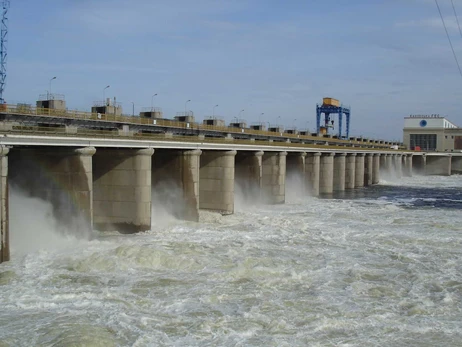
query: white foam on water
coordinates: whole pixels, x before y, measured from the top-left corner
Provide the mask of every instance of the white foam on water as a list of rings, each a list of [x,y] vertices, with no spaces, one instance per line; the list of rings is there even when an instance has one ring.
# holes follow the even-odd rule
[[[385,195],[376,200],[364,198],[355,200],[323,199],[297,196],[284,205],[245,206],[229,217],[201,210],[201,223],[181,222],[164,215],[157,219],[167,221],[153,231],[134,235],[101,234],[99,238],[75,243],[69,247],[33,251],[0,266],[0,341],[7,346],[53,345],[58,346],[76,345],[133,346],[157,345],[200,346],[207,345],[240,346],[413,345],[442,346],[457,345],[461,339],[462,300],[462,242],[459,210],[403,208],[398,201],[389,201]],[[414,177],[403,179],[393,185],[462,188],[460,177]],[[47,232],[36,228],[38,235]],[[29,225],[33,234],[35,225]]]

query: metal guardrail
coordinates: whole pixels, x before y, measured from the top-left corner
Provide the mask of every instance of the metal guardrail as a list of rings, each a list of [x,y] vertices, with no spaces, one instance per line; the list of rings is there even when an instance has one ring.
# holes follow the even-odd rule
[[[182,122],[174,120],[162,119],[156,119],[128,116],[122,116],[107,114],[102,114],[73,110],[64,110],[39,108],[26,104],[20,104],[14,105],[4,104],[0,106],[0,113],[19,115],[45,116],[72,119],[113,122],[122,123],[159,126],[183,129],[190,129],[207,131],[230,134],[235,136],[239,134],[248,134],[270,137],[279,137],[282,139],[296,139],[302,141],[327,142],[340,145],[359,146],[369,145],[383,149],[390,149],[390,144],[381,144],[369,141],[368,142],[353,140],[346,140],[307,135],[293,134],[283,132],[273,132],[265,130],[257,130],[249,128],[237,128],[225,126],[206,125],[194,122]]]

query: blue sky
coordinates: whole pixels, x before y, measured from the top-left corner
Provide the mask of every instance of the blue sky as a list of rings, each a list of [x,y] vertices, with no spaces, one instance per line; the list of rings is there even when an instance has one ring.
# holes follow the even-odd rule
[[[155,93],[154,106],[163,108],[164,118],[173,118],[177,112],[184,111],[186,100],[192,100],[187,105],[199,121],[211,114],[216,103],[215,113],[229,122],[243,109],[241,116],[250,123],[258,121],[260,113],[267,122],[314,129],[316,104],[326,96],[337,98],[352,108],[351,134],[393,140],[402,138],[403,118],[410,114],[441,114],[462,127],[462,81],[450,49],[434,0],[303,0],[165,0],[13,0],[10,7],[7,77],[5,98],[8,103],[24,102],[32,103],[49,89],[49,79],[56,75],[51,92],[65,94],[68,109],[90,110],[94,101],[102,100],[104,86],[111,85],[105,92],[106,97],[115,97],[124,106],[124,113],[131,114],[133,100],[136,112],[151,105],[151,97]],[[456,52],[462,65],[462,42],[450,0],[439,0]],[[462,17],[462,0],[453,0],[458,14]]]

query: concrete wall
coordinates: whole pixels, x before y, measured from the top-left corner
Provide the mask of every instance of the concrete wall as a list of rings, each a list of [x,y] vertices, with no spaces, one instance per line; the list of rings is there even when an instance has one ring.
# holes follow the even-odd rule
[[[462,174],[462,156],[452,156],[451,171],[452,174]]]
[[[355,168],[355,188],[365,187],[364,186],[364,179],[365,173],[364,175],[365,169],[365,154],[363,153],[358,153],[356,157]]]
[[[426,155],[426,175],[439,175],[450,176],[451,174],[451,157],[450,155],[442,156],[432,156],[428,155],[427,157]]]
[[[262,184],[262,158],[264,153],[261,151],[238,151],[235,160],[235,184],[240,193],[245,202],[250,203],[260,202],[261,198]]]
[[[345,189],[354,189],[355,187],[355,175],[356,157],[356,153],[348,153],[346,158],[345,173]]]
[[[380,180],[380,161],[381,155],[377,153],[375,153],[373,157],[372,170],[372,184],[378,184]]]
[[[199,221],[199,166],[201,151],[197,150],[186,151],[184,150],[162,150],[157,150],[152,158],[152,184],[153,208],[154,212],[153,219],[153,224],[159,216],[158,210],[162,209],[180,219],[194,221]]]
[[[417,173],[415,174],[424,175],[426,172],[426,156],[422,155],[413,155],[412,158],[412,162],[413,172]]]
[[[346,161],[346,153],[336,153],[334,159],[334,166],[333,171],[334,169],[333,178],[333,190],[336,191],[344,191],[345,189],[345,183]]]
[[[334,166],[334,159],[335,153],[322,153],[320,160],[320,169],[319,192],[321,194],[329,194],[333,193],[333,188]]]
[[[320,167],[320,161],[321,153],[307,153],[305,160],[305,177],[306,187],[310,195],[314,196],[318,196],[319,194]]]
[[[80,148],[76,149],[63,147],[59,148],[52,148],[37,147],[24,149],[14,148],[9,153],[9,180],[12,187],[20,190],[27,195],[41,199],[50,203],[52,207],[53,215],[59,225],[74,235],[85,234],[92,229],[93,204],[92,157],[96,151],[93,147]]]
[[[286,160],[287,152],[265,152],[262,158],[262,198],[264,202],[271,204],[285,203],[285,188],[286,166]]]
[[[8,180],[8,157],[7,157],[9,150],[8,148],[1,146],[0,149],[0,263],[10,260],[9,228],[9,203]]]
[[[234,211],[234,175],[236,151],[216,151],[208,150],[202,152],[200,159],[199,208],[201,209],[212,210],[225,214],[232,214]]]
[[[152,199],[151,182],[152,156],[155,150],[151,149],[99,149],[93,158],[94,222],[95,229],[103,231],[117,230],[122,233],[129,233],[150,230],[151,226],[151,203]]]

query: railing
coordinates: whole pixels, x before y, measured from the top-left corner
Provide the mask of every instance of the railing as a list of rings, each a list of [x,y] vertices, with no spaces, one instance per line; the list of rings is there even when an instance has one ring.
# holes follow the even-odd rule
[[[62,94],[56,94],[48,93],[46,94],[40,94],[39,97],[38,101],[43,101],[56,100],[63,101],[65,100],[65,96]]]
[[[229,134],[233,135],[244,134],[249,134],[270,137],[278,137],[282,140],[287,139],[296,139],[302,141],[309,141],[321,143],[334,143],[339,145],[358,146],[369,145],[382,148],[390,148],[390,144],[384,144],[376,143],[372,140],[363,141],[366,139],[351,140],[332,138],[327,138],[320,136],[293,134],[287,133],[283,131],[279,132],[273,132],[265,130],[258,130],[247,128],[239,128],[223,126],[206,125],[194,122],[182,122],[174,120],[162,119],[157,119],[128,116],[121,116],[110,114],[102,114],[73,110],[65,110],[38,108],[27,104],[7,105],[0,105],[0,113],[4,113],[18,115],[31,115],[44,116],[96,121],[105,121],[132,124],[151,125],[183,129],[190,129]]]

